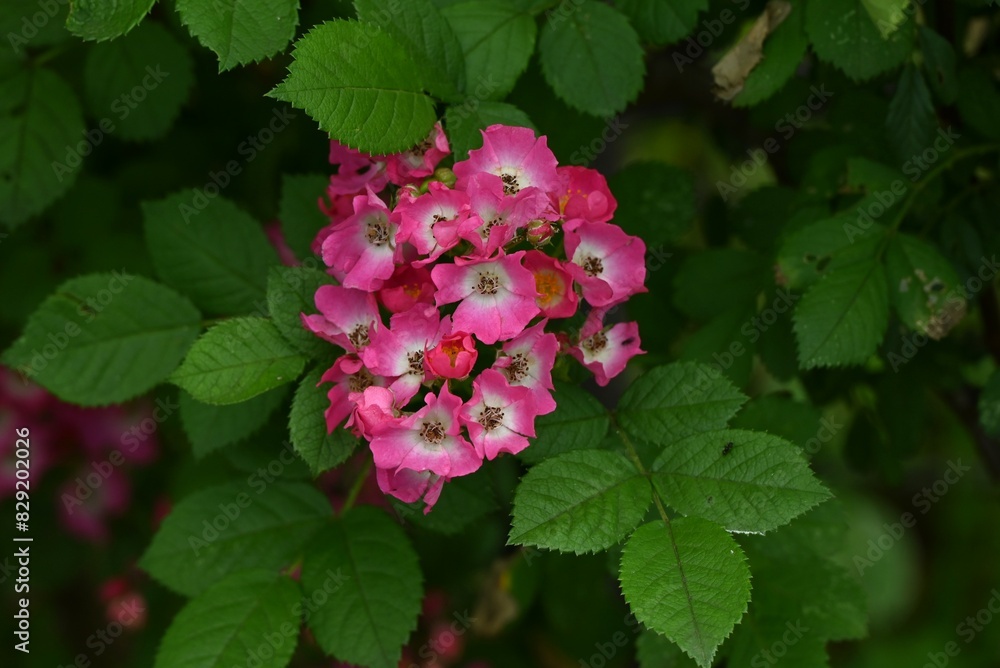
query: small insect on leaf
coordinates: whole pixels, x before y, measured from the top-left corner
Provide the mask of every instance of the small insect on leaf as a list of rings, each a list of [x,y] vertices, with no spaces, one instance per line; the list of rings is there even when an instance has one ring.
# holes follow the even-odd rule
[[[733,442],[727,442],[722,451],[722,456],[726,456],[729,455],[732,450],[734,446]]]

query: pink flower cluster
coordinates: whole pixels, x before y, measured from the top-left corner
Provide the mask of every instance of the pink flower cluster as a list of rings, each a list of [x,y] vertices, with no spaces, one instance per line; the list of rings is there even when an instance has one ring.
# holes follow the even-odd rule
[[[331,179],[325,210],[332,222],[318,234],[314,247],[340,285],[321,287],[314,296],[319,315],[302,315],[306,328],[346,351],[321,378],[331,384],[326,420],[330,432],[343,423],[370,444],[381,490],[409,503],[423,498],[429,512],[447,480],[477,471],[485,459],[523,451],[535,435],[534,418],[554,411],[552,372],[558,354],[569,354],[593,372],[598,383],[605,386],[640,350],[637,324],[605,322],[609,310],[645,288],[645,244],[610,222],[617,205],[602,175],[592,169],[558,165],[545,140],[529,129],[496,125],[483,131],[483,146],[449,169],[437,167],[450,149],[440,124],[420,147],[402,154],[374,158],[333,142],[329,159],[340,167]],[[555,333],[555,322],[576,316],[583,300],[590,308],[575,334]]]

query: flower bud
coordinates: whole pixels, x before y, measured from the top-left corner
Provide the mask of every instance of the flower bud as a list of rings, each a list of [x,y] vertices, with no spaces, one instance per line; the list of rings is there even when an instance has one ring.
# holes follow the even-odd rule
[[[542,220],[534,220],[528,223],[526,231],[526,239],[536,247],[544,246],[550,242],[556,231],[556,225],[550,221]]]

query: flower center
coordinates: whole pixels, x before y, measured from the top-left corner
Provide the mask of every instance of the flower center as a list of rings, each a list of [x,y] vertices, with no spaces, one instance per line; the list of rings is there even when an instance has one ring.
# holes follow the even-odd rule
[[[348,335],[348,339],[355,348],[359,349],[370,344],[369,331],[369,325],[358,324],[352,332]]]
[[[604,350],[608,343],[606,335],[602,332],[599,332],[581,341],[581,347],[591,354],[596,354]]]
[[[517,194],[521,188],[518,179],[516,175],[505,172],[500,175],[504,190],[504,194],[509,196]]]
[[[503,410],[499,407],[485,406],[481,412],[478,421],[482,425],[486,431],[492,431],[502,425],[504,417]]]
[[[425,420],[422,424],[420,435],[423,440],[430,444],[437,445],[441,444],[444,440],[446,435],[445,430],[441,422],[436,420]]]
[[[416,375],[423,375],[424,369],[424,351],[420,350],[407,353],[408,369],[408,373]]]
[[[486,295],[494,295],[497,293],[500,286],[500,280],[496,273],[487,271],[479,273],[479,280],[476,285],[476,289],[479,294]]]
[[[518,353],[511,358],[509,364],[504,370],[505,374],[511,383],[515,383],[519,382],[528,375],[529,365],[526,356],[522,353]]]
[[[540,296],[538,300],[539,305],[546,307],[550,305],[557,297],[561,297],[564,293],[564,286],[562,281],[558,275],[554,272],[548,271],[542,271],[534,274],[536,290]]]
[[[485,242],[489,241],[490,232],[493,228],[503,223],[504,222],[500,216],[497,216],[483,224],[479,230],[481,238]]]
[[[603,264],[600,258],[592,256],[587,256],[582,265],[583,270],[588,276],[593,277],[600,275],[603,271]]]
[[[351,393],[362,392],[369,387],[373,385],[374,379],[371,373],[367,369],[363,368],[348,378],[348,385]]]
[[[386,222],[380,219],[375,219],[367,221],[365,231],[365,237],[368,242],[375,246],[381,246],[388,242],[389,236],[388,226]]]

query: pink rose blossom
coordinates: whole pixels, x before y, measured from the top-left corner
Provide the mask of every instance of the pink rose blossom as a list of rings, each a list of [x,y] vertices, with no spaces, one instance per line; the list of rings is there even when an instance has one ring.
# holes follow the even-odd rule
[[[393,275],[386,281],[378,292],[378,301],[394,314],[409,310],[418,304],[434,304],[435,287],[431,279],[430,271],[422,267],[417,267],[412,264],[405,264],[397,267]]]
[[[548,206],[548,202],[544,194],[534,189],[517,198],[504,197],[504,187],[499,177],[484,173],[475,175],[471,180],[467,190],[471,209],[475,214],[468,217],[459,227],[458,232],[460,237],[471,242],[475,248],[479,257],[490,257],[513,239],[517,231],[527,225],[529,221],[543,214]]]
[[[565,239],[566,255],[571,261],[564,266],[581,286],[584,298],[592,305],[600,307],[620,303],[635,294],[646,291],[644,285],[646,273],[645,262],[645,244],[637,237],[629,236],[617,226],[609,223],[592,223],[577,220],[568,222],[565,226]]]
[[[505,195],[514,196],[529,188],[536,188],[546,193],[558,189],[557,160],[547,145],[546,137],[536,137],[534,132],[529,128],[494,125],[482,131],[484,147],[470,151],[468,159],[455,163],[454,170],[457,180],[456,187],[464,190],[475,175],[484,172],[500,177],[502,181]]]
[[[570,349],[570,354],[594,373],[596,381],[600,386],[606,386],[611,379],[623,371],[631,358],[646,352],[641,350],[637,322],[619,323],[607,328],[602,324],[606,309],[595,309],[589,313],[580,334],[579,344]]]
[[[503,345],[503,353],[494,364],[493,368],[500,370],[506,377],[512,386],[524,386],[531,390],[534,402],[539,415],[548,414],[555,410],[556,404],[549,391],[554,389],[551,374],[559,348],[559,341],[555,335],[544,331],[547,321],[543,320]]]
[[[423,498],[425,505],[424,514],[429,513],[439,498],[444,484],[448,479],[427,471],[419,472],[403,468],[395,470],[378,468],[376,469],[379,488],[385,493],[393,496],[406,503],[411,503]]]
[[[439,320],[439,312],[433,306],[419,305],[409,311],[393,315],[390,320],[390,328],[376,327],[370,334],[371,342],[360,355],[366,367],[376,375],[394,379],[389,386],[400,406],[405,405],[418,391],[426,376],[424,359],[427,351],[436,346],[446,328],[451,328],[447,317],[443,325]]]
[[[374,295],[360,290],[331,285],[320,286],[315,295],[316,306],[320,311],[320,315],[301,315],[305,327],[319,336],[349,351],[358,352],[368,345],[370,338],[370,329],[381,321]]]
[[[443,157],[450,153],[449,144],[440,123],[436,123],[429,136],[414,148],[404,152],[391,155],[386,157],[386,172],[391,183],[401,186],[416,182],[431,175]]]
[[[367,187],[376,192],[383,189],[387,182],[385,160],[374,158],[366,154],[332,140],[330,144],[329,162],[334,165],[338,165],[338,172],[330,178],[330,184],[328,190],[331,196],[342,195],[351,195],[364,191]]]
[[[543,315],[548,318],[568,318],[576,313],[578,306],[578,298],[573,286],[573,279],[558,260],[539,251],[528,251],[525,255],[523,264],[533,275],[538,296],[536,302]]]
[[[557,195],[555,202],[561,216],[566,220],[579,219],[592,223],[610,222],[618,203],[611,193],[604,176],[596,170],[578,166],[564,166],[557,169],[560,180],[560,187],[552,194]]]
[[[464,332],[455,332],[443,337],[437,345],[427,353],[426,360],[427,366],[432,373],[439,377],[453,379],[461,379],[468,376],[475,364],[478,354],[472,336]]]
[[[432,270],[432,278],[438,289],[436,300],[438,305],[461,301],[453,315],[453,325],[455,329],[471,333],[484,343],[490,344],[516,336],[540,311],[535,302],[537,294],[533,275],[521,265],[524,250],[492,260],[456,260],[455,264],[437,265]]]
[[[503,374],[492,369],[485,369],[474,382],[472,399],[462,407],[461,420],[468,430],[472,442],[480,456],[492,460],[502,453],[516,454],[529,446],[528,437],[535,437],[534,420],[537,414],[537,408],[532,400],[532,392],[527,387],[511,385]]]
[[[375,376],[367,369],[356,355],[348,354],[337,359],[331,368],[326,371],[322,376],[319,384],[333,382],[333,386],[328,392],[329,406],[324,413],[329,434],[352,413],[354,405],[350,398],[352,394],[361,393],[371,385],[385,386],[385,379]]]
[[[322,253],[324,262],[342,275],[341,282],[344,287],[357,288],[368,291],[377,290],[393,274],[396,263],[401,261],[401,253],[396,241],[397,225],[390,221],[387,205],[370,189],[367,194],[353,199],[354,214],[336,226],[322,244]]]
[[[466,193],[449,189],[441,183],[432,182],[426,193],[415,197],[402,196],[393,213],[393,219],[398,222],[399,228],[398,241],[408,243],[415,247],[420,254],[427,257],[417,263],[422,265],[431,262],[458,243],[458,227],[468,218],[469,198]]]
[[[354,404],[354,410],[345,426],[351,429],[355,435],[369,440],[383,428],[393,423],[396,417],[395,398],[391,390],[383,387],[369,386],[360,393],[350,393],[347,399]]]
[[[463,400],[451,394],[446,383],[438,395],[429,392],[425,398],[426,406],[381,431],[370,443],[375,465],[382,469],[393,469],[404,468],[419,472],[426,471],[445,477],[454,477],[471,474],[481,466],[482,459],[471,444],[460,435],[459,411]]]

